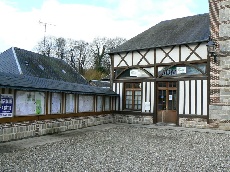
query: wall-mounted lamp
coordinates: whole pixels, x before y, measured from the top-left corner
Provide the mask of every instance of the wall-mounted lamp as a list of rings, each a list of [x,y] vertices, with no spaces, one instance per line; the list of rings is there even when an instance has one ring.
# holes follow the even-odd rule
[[[215,41],[214,43],[210,37],[209,40],[209,41],[206,45],[208,50],[209,56],[214,58],[214,62],[216,63],[217,61],[216,46]]]

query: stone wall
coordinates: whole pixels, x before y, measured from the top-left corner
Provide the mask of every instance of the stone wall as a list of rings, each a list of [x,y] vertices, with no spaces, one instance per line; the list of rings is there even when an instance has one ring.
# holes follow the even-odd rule
[[[146,125],[153,124],[153,121],[152,116],[138,116],[134,115],[110,114],[109,115],[91,116],[84,117],[66,118],[58,119],[54,119],[39,121],[15,123],[12,123],[0,124],[0,142],[4,142],[9,141],[22,139],[32,137],[40,136],[44,135],[57,133],[66,131],[70,130],[74,130],[89,127],[99,125],[110,123],[118,123],[137,124],[141,124]]]
[[[151,116],[144,116],[130,115],[116,114],[115,113],[114,118],[115,123],[120,123],[135,124],[139,124],[148,125],[153,124],[153,117]]]
[[[151,116],[123,115],[125,114],[110,114],[108,115],[93,116],[83,117],[67,118],[51,120],[36,121],[30,122],[13,123],[9,124],[10,123],[2,124],[0,126],[0,142],[4,142],[9,141],[22,139],[26,138],[33,137],[62,132],[70,130],[74,130],[88,127],[110,123],[119,123],[134,124],[149,125],[153,124],[153,117]],[[198,118],[179,118],[179,126],[190,128],[211,129],[230,130],[230,118],[227,120],[223,118],[212,120],[210,124],[208,124],[206,119]],[[225,110],[230,112],[230,106]],[[221,111],[214,108],[212,109],[215,111]],[[220,109],[222,106],[219,106]],[[228,106],[224,106],[225,108]],[[214,117],[217,118],[219,117]]]
[[[220,1],[219,22],[220,20],[219,35],[219,42],[220,48],[219,55],[221,68],[220,73],[220,78],[219,82],[220,86],[220,102],[224,105],[230,105],[230,1],[226,1]],[[223,108],[226,109],[226,107]]]
[[[209,114],[211,121],[215,121],[215,124],[219,122],[221,126],[221,121],[226,121],[223,123],[229,122],[230,118],[230,0],[209,0],[210,19],[211,25],[210,24],[211,35],[213,39],[217,42],[217,52],[218,64],[213,64],[211,60],[210,65],[210,99]]]
[[[179,120],[179,124],[181,127],[192,128],[207,129],[211,129],[222,130],[229,131],[230,129],[230,120],[223,119],[219,119],[211,120],[208,124],[206,119],[198,118],[180,118]]]
[[[38,121],[30,122],[14,123],[10,124],[8,123],[0,125],[0,142],[15,140],[43,135],[56,133],[63,132],[68,130],[72,130],[84,128],[108,123],[114,123],[114,119],[113,115],[101,115],[99,116],[78,117],[74,118],[67,118],[51,120]]]

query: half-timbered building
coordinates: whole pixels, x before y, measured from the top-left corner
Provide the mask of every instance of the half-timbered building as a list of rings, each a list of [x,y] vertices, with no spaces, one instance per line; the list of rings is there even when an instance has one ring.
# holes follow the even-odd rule
[[[112,63],[112,78],[113,90],[120,95],[119,112],[125,115],[152,116],[154,123],[168,123],[179,124],[180,119],[185,118],[202,118],[208,121],[209,117],[209,60],[206,45],[209,39],[210,33],[209,24],[210,26],[209,14],[202,14],[200,15],[190,16],[171,20],[163,21],[140,34],[134,37],[115,49],[111,50],[110,54]]]

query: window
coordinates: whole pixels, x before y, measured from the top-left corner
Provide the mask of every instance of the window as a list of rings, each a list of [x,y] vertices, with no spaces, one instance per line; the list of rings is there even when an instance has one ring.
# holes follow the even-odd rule
[[[51,106],[51,113],[53,114],[57,114],[61,113],[62,101],[62,95],[59,93],[52,93]]]
[[[42,65],[38,65],[41,70],[44,70],[44,67]]]
[[[177,106],[177,91],[176,82],[158,82],[158,110],[176,110]]]
[[[17,91],[16,96],[16,116],[20,116],[35,115],[44,115],[45,113],[45,93],[41,92],[23,91]]]
[[[75,98],[74,94],[66,94],[66,113],[73,113],[74,112],[75,102]]]
[[[125,83],[125,102],[124,100],[125,104],[125,109],[134,110],[141,110],[141,83]]]
[[[204,63],[201,63],[203,64],[193,64],[182,66],[173,66],[169,68],[166,70],[165,71],[165,67],[158,67],[158,75],[166,76],[170,76],[187,75],[199,75],[203,73],[201,72],[206,73],[206,65],[208,64]]]
[[[94,96],[90,95],[79,95],[78,110],[80,112],[94,112]]]

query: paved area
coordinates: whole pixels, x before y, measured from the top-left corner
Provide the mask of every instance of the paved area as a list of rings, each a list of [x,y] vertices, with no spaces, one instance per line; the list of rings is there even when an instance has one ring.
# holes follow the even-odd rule
[[[51,143],[67,139],[77,135],[79,135],[83,133],[94,131],[106,130],[107,129],[114,128],[118,125],[114,124],[103,124],[105,125],[100,125],[86,128],[75,130],[65,131],[67,132],[56,133],[51,135],[47,135],[35,137],[12,141],[8,142],[0,143],[0,154],[3,153],[13,152],[13,151],[36,146],[43,145],[47,143]]]
[[[118,126],[131,126],[143,128],[153,128],[161,130],[169,130],[186,131],[190,131],[208,133],[229,134],[230,134],[230,131],[217,130],[213,129],[205,129],[189,128],[174,126],[159,126],[154,124],[152,125],[129,124],[127,124],[121,123],[119,124],[106,124],[95,126],[90,127],[76,130],[72,130],[60,133],[56,133],[56,134],[42,136],[29,138],[18,140],[8,142],[0,143],[0,153],[9,153],[18,150],[26,148],[33,147],[46,144],[47,143],[52,143],[63,140],[88,132],[96,131],[100,131],[112,128],[116,128]]]
[[[0,143],[1,152],[0,153],[0,171],[34,172],[47,171],[85,172],[86,171],[92,172],[105,171],[130,171],[134,172],[145,171],[147,172],[152,171],[154,172],[165,171],[175,172],[182,171],[192,172],[197,171],[222,171],[229,171],[230,167],[230,149],[229,145],[230,135],[229,131],[214,130],[208,129],[201,129],[167,126],[145,125],[117,124],[106,124],[97,126],[55,134],[2,143]]]

